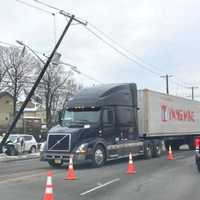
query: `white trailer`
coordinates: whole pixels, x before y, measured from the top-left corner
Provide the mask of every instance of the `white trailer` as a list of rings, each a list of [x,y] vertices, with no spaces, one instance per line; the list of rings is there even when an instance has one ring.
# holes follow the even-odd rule
[[[174,148],[178,148],[182,144],[188,144],[192,148],[194,137],[196,135],[200,135],[200,102],[180,97],[165,94],[153,91],[146,89],[138,91],[138,108],[139,106],[138,115],[138,123],[139,133],[141,137],[150,137],[165,138],[166,144],[173,144]]]

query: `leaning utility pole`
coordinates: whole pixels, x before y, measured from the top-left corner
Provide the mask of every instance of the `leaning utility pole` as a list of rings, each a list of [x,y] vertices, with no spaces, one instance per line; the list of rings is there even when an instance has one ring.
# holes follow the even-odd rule
[[[166,94],[169,94],[169,78],[174,77],[171,75],[165,74],[167,75],[161,76],[161,78],[165,78],[166,80]]]
[[[67,24],[60,37],[51,53],[43,67],[43,68],[33,86],[25,100],[19,111],[14,118],[10,126],[9,126],[7,131],[6,134],[2,140],[0,144],[0,152],[2,152],[2,148],[3,146],[6,142],[10,134],[16,125],[16,124],[24,110],[29,101],[33,95],[40,82],[52,59],[63,39],[70,26],[73,20],[83,25],[87,25],[87,22],[83,22],[79,19],[76,19],[75,16],[68,13],[65,13],[65,16],[69,18],[69,20]]]

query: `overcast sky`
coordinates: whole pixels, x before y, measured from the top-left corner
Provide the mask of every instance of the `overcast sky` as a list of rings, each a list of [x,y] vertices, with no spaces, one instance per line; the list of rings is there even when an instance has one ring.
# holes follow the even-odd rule
[[[156,71],[174,75],[178,80],[190,83],[195,86],[200,84],[200,72],[199,68],[200,64],[200,11],[200,0],[170,0],[166,1],[160,0],[100,0],[43,0],[45,2],[74,14],[79,17],[86,20],[97,27],[134,54],[143,59],[145,63],[156,67]],[[77,66],[79,70],[87,74],[104,83],[134,82],[138,84],[138,88],[149,88],[154,90],[165,91],[165,82],[159,76],[146,71],[136,64],[120,55],[97,38],[81,25],[72,25],[59,49],[62,54],[62,60]],[[14,0],[1,1],[0,12],[0,40],[5,42],[14,43],[17,39],[22,40],[34,49],[42,52],[49,53],[55,44],[54,35],[53,17],[51,15],[19,3]],[[170,81],[170,89],[173,94],[187,96],[191,91],[175,84]],[[57,39],[67,22],[65,18],[57,13],[56,18],[56,27]],[[78,76],[79,81],[91,86],[92,82],[82,77]],[[38,4],[31,0],[24,0],[24,1],[48,10],[53,11]],[[200,95],[198,89],[195,94]]]

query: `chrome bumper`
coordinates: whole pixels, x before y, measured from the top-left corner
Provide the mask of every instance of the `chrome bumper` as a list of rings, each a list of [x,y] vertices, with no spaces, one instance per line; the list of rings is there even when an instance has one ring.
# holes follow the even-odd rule
[[[41,161],[56,160],[60,160],[67,163],[69,162],[69,159],[72,154],[70,153],[58,153],[44,152],[40,152],[40,159]],[[86,159],[86,155],[80,154],[73,154],[73,159],[74,163],[81,163],[85,161]]]

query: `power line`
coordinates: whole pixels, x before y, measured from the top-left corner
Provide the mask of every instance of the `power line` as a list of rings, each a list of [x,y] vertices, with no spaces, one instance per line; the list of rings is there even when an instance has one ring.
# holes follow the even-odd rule
[[[53,27],[54,25],[53,29],[54,33],[54,38],[56,44],[57,39],[57,35],[56,24],[56,15],[55,14],[51,14],[53,15]]]
[[[72,15],[70,13],[56,7],[42,1],[38,0],[31,0],[37,3],[47,7],[51,9],[53,9],[60,12],[58,13],[68,18]],[[73,20],[77,22],[78,22],[78,23],[83,25],[85,26],[87,25],[87,21],[84,20],[78,17],[77,17]]]
[[[128,49],[127,49],[117,42],[118,41],[113,40],[113,38],[109,36],[109,35],[102,31],[94,25],[89,22],[88,21],[88,25],[89,25],[94,29],[101,34],[110,41],[114,44],[116,45],[124,51],[125,51],[131,55],[136,59],[141,62],[142,62],[143,65],[147,65],[144,60]],[[162,71],[156,69],[156,67],[151,65],[151,66],[148,64],[149,67],[154,68],[154,70],[158,71],[156,73],[160,74],[164,72],[160,72]]]
[[[128,52],[128,53],[136,59],[138,60],[143,64],[141,65],[149,66],[154,72],[155,70],[156,69],[156,70],[157,75],[158,74],[165,73],[167,72],[159,71],[156,68],[158,68],[154,65],[146,64],[146,61],[145,61],[141,58],[135,54],[131,51],[125,48],[111,37],[107,34],[98,28],[94,25],[89,22],[88,21],[88,25],[89,25],[95,30],[105,37],[107,39],[116,45],[124,51]],[[178,84],[180,86],[187,88],[187,87],[192,84],[190,84],[180,80],[175,77],[172,77],[177,81],[170,81],[174,83],[174,84]]]
[[[60,11],[60,9],[55,7],[51,5],[38,0],[31,0],[33,1],[40,4],[44,6],[46,6],[50,8],[55,10]]]
[[[145,63],[145,61],[129,50],[123,47],[117,42],[112,39],[112,38],[92,24],[87,22],[85,22],[102,35],[108,40],[111,42],[106,41],[102,36],[101,36],[96,33],[87,26],[85,26],[86,29],[93,34],[99,39],[111,48],[121,55],[125,57],[131,61],[135,63],[146,70],[156,75],[161,76],[164,72],[159,71],[155,69],[156,67]],[[50,8],[60,12],[59,13],[65,16],[68,16],[69,14],[69,13],[56,7],[38,0],[31,0],[38,3],[49,8]],[[180,83],[176,83],[179,81],[176,79],[178,81],[171,81],[175,84],[177,84],[181,85]],[[132,57],[129,56],[122,51],[128,52]],[[186,88],[185,83],[182,83],[182,86]],[[121,48],[119,50],[116,46],[116,45],[119,47]],[[114,43],[115,45],[114,45],[110,43]],[[120,50],[121,49],[123,50]]]
[[[33,5],[21,0],[15,0],[18,2],[32,8],[39,10],[48,14],[52,15],[53,19],[53,29],[54,39],[54,43],[56,43],[57,39],[56,41],[57,37],[56,24],[56,14],[55,12],[51,12],[47,10],[34,5]]]
[[[59,64],[61,64],[69,66],[71,69],[73,71],[89,79],[98,83],[103,83],[99,81],[89,75],[86,74],[81,72],[82,71],[79,71],[77,66],[64,62],[60,62]],[[18,41],[17,42],[21,45],[25,47],[31,51],[36,57],[36,58],[40,60],[40,62],[44,64],[45,62],[36,52],[38,51],[33,50],[30,46],[21,41],[16,40]],[[48,56],[44,55],[46,54],[40,53],[41,54],[46,58],[48,59]],[[55,63],[50,63],[53,64]]]
[[[33,8],[41,11],[52,15],[52,14],[56,14],[49,11],[42,8],[36,6],[28,3],[24,1],[20,0],[16,0],[16,1],[29,7],[32,7]]]
[[[19,47],[15,45],[7,42],[1,41],[0,42],[2,44],[8,46]]]
[[[111,42],[106,41],[103,37],[99,35],[89,28],[85,26],[87,30],[93,34],[99,39],[111,48],[117,52],[121,55],[125,57],[131,61],[135,63],[139,66],[145,70],[150,72],[156,75],[160,76],[165,72],[158,71],[154,65],[152,65],[146,64],[144,60],[129,50],[123,47],[117,42],[113,40],[110,36],[99,29],[95,26],[93,24],[89,23],[90,26],[102,35],[108,40]],[[39,0],[31,0],[39,4],[55,10],[60,12],[58,13],[61,14],[67,17],[69,17],[70,14],[67,12],[63,10],[44,2]],[[187,88],[190,84],[177,79],[178,78],[172,77],[176,80],[175,81],[171,80],[171,82],[182,87]],[[77,21],[80,22],[81,20],[81,19],[76,17]],[[131,56],[131,57],[126,54],[126,53],[122,52],[124,51],[130,54]],[[121,48],[119,50],[116,46],[116,45]],[[88,22],[85,22],[84,25],[88,24]],[[112,44],[110,43],[114,43],[114,45]]]
[[[141,67],[142,67],[146,70],[156,75],[160,76],[162,74],[160,73],[159,73],[155,71],[152,69],[151,69],[145,65],[146,64],[141,63],[135,59],[129,56],[123,52],[107,41],[102,37],[89,28],[87,27],[85,27],[86,29],[100,40],[103,42],[118,53],[122,56],[133,62]]]

